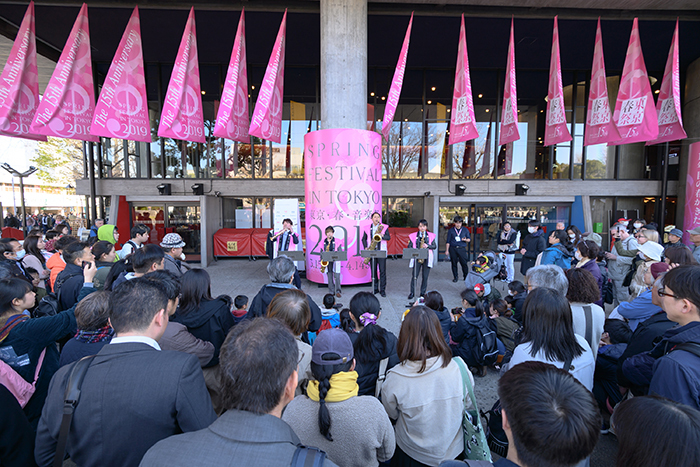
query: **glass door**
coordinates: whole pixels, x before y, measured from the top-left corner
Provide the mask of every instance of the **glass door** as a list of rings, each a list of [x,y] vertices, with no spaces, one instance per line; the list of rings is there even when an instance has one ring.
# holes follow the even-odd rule
[[[498,233],[501,227],[504,209],[504,205],[473,205],[474,215],[472,215],[474,235],[472,235],[472,249],[475,258],[480,251],[492,251],[496,250],[497,240]]]
[[[458,215],[464,219],[464,226],[470,229],[470,234],[473,239],[473,230],[469,221],[470,217],[470,205],[451,205],[447,206],[439,206],[439,224],[435,232],[438,239],[438,251],[443,255],[445,250],[447,233],[454,225],[453,218]]]
[[[185,243],[182,252],[189,256],[187,260],[199,260],[201,251],[201,232],[200,205],[167,205],[168,215],[168,224],[166,228],[166,233],[174,232],[179,234]]]

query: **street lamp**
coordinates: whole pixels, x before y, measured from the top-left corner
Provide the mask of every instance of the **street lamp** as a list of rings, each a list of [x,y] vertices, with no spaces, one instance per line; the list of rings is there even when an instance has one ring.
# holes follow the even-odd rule
[[[34,166],[30,166],[28,170],[24,172],[20,172],[13,168],[7,163],[2,163],[1,166],[14,177],[18,177],[20,180],[20,192],[22,211],[22,231],[26,236],[26,229],[27,225],[26,220],[27,213],[26,213],[24,193],[23,179],[35,173],[38,169]]]

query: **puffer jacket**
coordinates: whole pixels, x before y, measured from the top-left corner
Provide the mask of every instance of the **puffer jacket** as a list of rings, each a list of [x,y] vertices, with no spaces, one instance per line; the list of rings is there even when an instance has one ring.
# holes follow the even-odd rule
[[[521,249],[525,249],[526,251],[522,258],[521,267],[521,272],[524,276],[528,269],[534,266],[538,255],[544,251],[547,247],[546,241],[543,230],[539,229],[537,231],[524,237],[522,241]]]
[[[558,266],[565,270],[569,269],[571,266],[571,254],[564,244],[559,243],[551,246],[543,252],[540,264],[543,265],[550,265],[550,264]]]

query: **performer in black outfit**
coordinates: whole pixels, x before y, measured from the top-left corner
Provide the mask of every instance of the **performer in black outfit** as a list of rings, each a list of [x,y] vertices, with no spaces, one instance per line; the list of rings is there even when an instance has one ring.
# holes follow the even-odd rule
[[[454,227],[448,230],[445,255],[450,259],[452,267],[453,277],[453,282],[458,282],[458,271],[457,262],[461,264],[463,275],[463,280],[466,279],[469,270],[468,261],[468,254],[467,250],[468,244],[471,241],[469,232],[467,228],[463,226],[463,220],[461,216],[455,216],[454,221]]]
[[[381,237],[381,241],[375,247],[376,250],[387,250],[386,241],[390,240],[390,235],[388,231],[388,226],[381,224],[381,214],[375,211],[372,215],[372,224],[369,230],[363,233],[362,242],[364,249],[369,249],[374,235],[381,225],[382,229],[380,233]],[[374,259],[370,262],[372,277],[374,281],[374,294],[380,293],[382,297],[386,297],[386,258]],[[377,280],[377,265],[379,270],[379,280]],[[377,288],[377,283],[379,286],[379,291]]]
[[[277,256],[284,254],[284,252],[292,250],[296,251],[300,241],[298,235],[293,230],[293,221],[286,217],[283,221],[283,230],[272,236],[272,240],[277,242]],[[293,284],[299,289],[301,289],[301,281],[298,269],[295,268],[294,279]]]

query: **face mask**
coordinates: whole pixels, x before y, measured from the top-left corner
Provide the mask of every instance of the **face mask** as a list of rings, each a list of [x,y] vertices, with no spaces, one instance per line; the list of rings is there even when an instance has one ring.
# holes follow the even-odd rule
[[[528,229],[529,233],[533,233],[537,231],[537,228],[535,227],[528,227]]]
[[[580,252],[578,251],[576,251],[574,257],[575,255],[575,258],[579,261],[583,260],[582,259],[582,256]]]
[[[623,221],[622,224],[623,225],[626,227],[628,226],[629,222],[630,221]]]
[[[642,227],[642,224],[640,223],[636,223],[635,222],[634,226],[637,230],[638,229]]]
[[[573,240],[576,238],[576,234],[572,233],[573,234],[569,234],[569,238]]]
[[[19,261],[25,256],[26,252],[25,250],[21,250],[17,252],[17,261]]]
[[[180,258],[183,262],[186,258],[186,257],[184,253],[183,252],[180,256]]]

